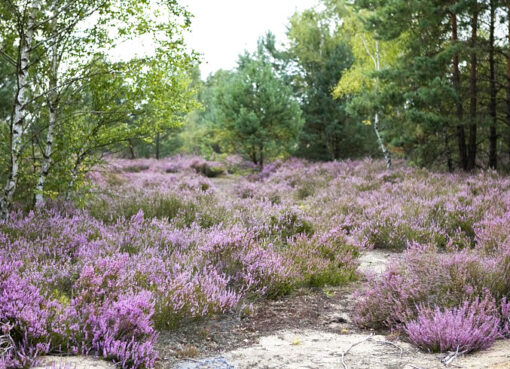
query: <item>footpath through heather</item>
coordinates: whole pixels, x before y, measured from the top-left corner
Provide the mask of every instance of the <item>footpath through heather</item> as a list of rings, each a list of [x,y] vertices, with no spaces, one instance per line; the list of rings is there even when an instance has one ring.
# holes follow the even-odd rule
[[[437,369],[446,367],[472,369],[510,369],[510,340],[497,341],[489,350],[455,358],[446,366],[442,361],[446,355],[426,354],[407,343],[378,332],[363,331],[354,326],[350,319],[354,290],[361,287],[360,282],[347,287],[308,292],[304,291],[278,301],[268,301],[257,304],[255,313],[249,317],[224,318],[193,328],[186,333],[182,330],[173,339],[167,338],[166,343],[178,348],[174,353],[177,357],[188,355],[194,356],[177,361],[168,356],[164,368],[189,369],[226,369],[231,368],[246,369],[250,368],[271,369],[311,369],[315,368],[334,369]],[[382,273],[389,259],[399,255],[378,251],[369,251],[361,256],[360,271],[364,273]]]

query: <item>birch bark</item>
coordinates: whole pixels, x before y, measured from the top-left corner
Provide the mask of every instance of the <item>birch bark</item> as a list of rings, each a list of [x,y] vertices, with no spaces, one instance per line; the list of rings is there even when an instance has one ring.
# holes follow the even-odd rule
[[[34,0],[31,4],[27,25],[20,31],[19,54],[17,64],[17,91],[14,105],[14,109],[11,121],[10,160],[9,176],[2,195],[0,199],[0,219],[4,220],[8,220],[18,180],[24,125],[27,114],[26,98],[28,87],[28,75],[30,67],[30,52],[35,30],[35,19],[39,6],[39,0]]]
[[[40,208],[44,206],[45,202],[44,193],[44,188],[51,164],[51,158],[53,149],[54,133],[57,122],[57,117],[58,95],[57,89],[58,81],[58,44],[57,40],[58,36],[57,24],[58,10],[58,2],[55,0],[53,7],[52,32],[52,44],[51,67],[49,81],[49,90],[50,90],[47,101],[49,109],[49,122],[42,162],[41,170],[36,187],[36,195],[35,206]]]
[[[373,127],[380,147],[384,157],[387,169],[391,169],[391,158],[389,153],[380,133],[379,122],[379,113],[375,113]],[[375,70],[380,73],[381,67],[380,58],[379,41],[375,40],[375,55],[372,54],[369,49],[364,38],[363,37],[362,41],[366,51],[367,55],[371,58],[374,63]],[[376,83],[376,93],[377,91],[377,81]]]

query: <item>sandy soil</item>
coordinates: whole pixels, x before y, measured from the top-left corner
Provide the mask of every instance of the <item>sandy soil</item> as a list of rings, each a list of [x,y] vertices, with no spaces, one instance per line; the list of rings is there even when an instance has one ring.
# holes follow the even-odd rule
[[[40,358],[40,364],[32,369],[113,369],[117,368],[114,364],[106,361],[90,357],[83,357],[79,356],[71,357],[67,357],[48,356]]]
[[[359,259],[360,264],[358,268],[359,271],[364,274],[368,273],[377,274],[382,274],[386,270],[388,262],[391,259],[399,258],[401,254],[389,252],[381,250],[372,250],[362,254]]]
[[[235,368],[242,369],[254,368],[269,369],[311,369],[315,368],[334,369],[342,368],[357,369],[408,369],[417,368],[437,369],[446,367],[440,362],[444,355],[425,354],[408,343],[388,341],[384,336],[378,335],[370,336],[358,334],[339,334],[308,330],[306,331],[283,331],[271,336],[261,338],[256,345],[228,352],[223,355]],[[470,369],[478,369],[487,368],[496,369],[510,368],[510,341],[498,341],[491,349],[471,355],[461,357],[453,361],[450,367]],[[342,363],[342,355],[349,350],[344,357],[345,367]]]

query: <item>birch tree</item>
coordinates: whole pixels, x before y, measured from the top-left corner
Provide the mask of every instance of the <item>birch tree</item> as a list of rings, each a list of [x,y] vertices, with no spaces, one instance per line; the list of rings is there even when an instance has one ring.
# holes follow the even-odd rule
[[[90,73],[111,73],[110,69],[94,68],[94,63],[103,60],[96,55],[107,55],[119,45],[143,37],[151,43],[159,58],[165,55],[174,69],[168,73],[180,76],[187,67],[195,62],[196,57],[185,49],[182,35],[190,26],[190,17],[186,9],[174,1],[144,0],[10,0],[1,4],[0,40],[4,41],[0,50],[0,58],[12,63],[16,69],[17,89],[10,126],[10,162],[6,184],[0,196],[0,219],[7,219],[13,202],[19,178],[21,156],[27,143],[32,147],[31,164],[37,172],[33,190],[36,207],[44,206],[50,173],[55,165],[69,172],[63,174],[71,184],[72,189],[80,167],[86,161],[86,157],[97,153],[90,148],[67,156],[62,153],[70,153],[73,146],[66,147],[61,137],[70,137],[70,132],[75,132],[73,122],[89,105],[69,105],[85,86],[83,81],[90,81]],[[84,114],[97,122],[104,130],[104,118],[101,114]],[[112,93],[105,105],[109,107],[116,105],[116,94]],[[138,97],[138,105],[143,105],[144,96],[134,95],[131,100]],[[175,94],[169,105],[175,107],[178,100]],[[103,134],[103,130],[91,130],[90,135]],[[37,118],[31,128],[27,122],[27,116],[33,120]],[[49,182],[56,183],[63,179],[55,177]],[[130,58],[136,57],[144,61],[148,59],[134,54]],[[71,166],[63,163],[74,160],[76,165]],[[146,66],[139,65],[139,76]],[[189,94],[183,94],[183,99],[190,99]],[[30,137],[24,136],[30,130]],[[123,140],[127,135],[119,135]],[[139,133],[138,129],[129,132]],[[59,146],[54,145],[59,139]]]
[[[363,94],[368,94],[372,96],[378,96],[380,83],[377,74],[386,66],[394,63],[400,50],[398,42],[387,42],[378,40],[372,33],[364,29],[361,19],[362,14],[356,14],[347,6],[342,9],[342,29],[351,46],[355,58],[355,62],[351,68],[344,73],[333,92],[333,95],[338,98],[350,95],[357,95],[359,99]],[[391,168],[391,157],[386,144],[381,133],[379,107],[374,105],[373,121],[365,120],[364,123],[372,126],[376,136],[379,147],[383,155],[387,169]]]
[[[18,40],[17,54],[15,58],[11,57],[7,59],[15,64],[16,74],[16,81],[17,89],[15,95],[13,111],[10,124],[10,162],[7,181],[4,187],[3,192],[0,196],[0,219],[7,220],[15,191],[20,168],[20,160],[22,145],[22,138],[25,127],[25,120],[28,114],[27,105],[27,98],[29,87],[29,73],[31,65],[31,52],[34,46],[33,41],[36,28],[36,18],[40,9],[38,0],[34,0],[17,7],[13,4],[9,2],[5,6],[9,9],[4,9],[3,14],[11,14],[15,19],[15,29],[17,34]],[[7,30],[2,29],[3,33]]]

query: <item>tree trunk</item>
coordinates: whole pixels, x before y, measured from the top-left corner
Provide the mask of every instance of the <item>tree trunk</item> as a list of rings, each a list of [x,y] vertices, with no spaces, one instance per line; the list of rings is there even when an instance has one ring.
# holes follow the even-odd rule
[[[453,85],[457,95],[456,107],[457,123],[456,127],[457,133],[457,142],[458,146],[460,163],[463,170],[467,170],[467,156],[465,132],[463,120],[463,108],[461,96],[461,89],[459,65],[459,55],[456,51],[453,56]],[[455,13],[451,13],[452,35],[452,41],[455,47],[458,42],[458,34],[457,17]]]
[[[448,133],[446,132],[444,132],[444,142],[445,146],[446,162],[448,170],[451,174],[454,170],[452,156],[449,140]]]
[[[38,1],[34,0],[31,7],[27,27],[20,32],[19,48],[17,64],[17,91],[14,104],[14,111],[11,119],[10,146],[10,170],[7,182],[4,188],[4,192],[0,200],[0,219],[4,220],[8,220],[18,179],[24,124],[27,113],[26,108],[26,93],[28,89],[28,75],[30,63],[30,50],[34,33],[35,18],[38,7]]]
[[[374,125],[373,125],[375,133],[376,133],[377,139],[384,157],[385,158],[386,168],[389,169],[391,168],[391,158],[387,149],[384,143],[380,134],[379,127],[379,115],[380,114],[376,113],[374,119]]]
[[[259,165],[261,170],[263,169],[264,161],[264,155],[263,151],[264,149],[263,145],[260,145],[259,148],[260,153],[259,154]]]
[[[256,165],[258,164],[257,153],[255,148],[252,148],[251,156],[252,158],[252,162]]]
[[[496,98],[497,96],[495,74],[495,60],[494,56],[495,52],[495,20],[496,7],[495,0],[490,0],[490,14],[489,57],[490,79],[490,98],[489,113],[491,118],[489,140],[489,167],[497,170],[497,142],[498,138],[497,131],[497,102]]]
[[[52,23],[52,57],[49,84],[49,88],[50,90],[47,102],[49,107],[49,122],[46,140],[46,144],[44,152],[41,171],[36,188],[36,197],[35,206],[39,208],[44,206],[45,202],[44,195],[44,186],[50,169],[54,138],[54,132],[56,127],[57,121],[58,95],[57,91],[58,79],[58,73],[57,36],[57,19],[58,5],[56,1],[54,4],[54,11]]]
[[[506,106],[506,114],[507,124],[510,132],[510,52],[507,51],[507,77]],[[510,1],[507,1],[508,21],[507,40],[510,45]],[[508,140],[507,145],[508,143],[508,147],[509,163],[510,161],[510,134],[509,132]],[[510,163],[509,165],[509,170],[510,168]]]
[[[389,169],[391,168],[391,158],[389,153],[380,134],[379,125],[379,113],[376,113],[374,119],[374,130],[376,134],[377,138],[379,144],[384,157],[385,158],[386,168]],[[378,73],[381,69],[380,64],[380,60],[379,43],[380,42],[376,41],[375,69]]]
[[[136,157],[136,156],[132,140],[130,138],[129,143],[130,160],[131,158],[133,161]]]
[[[476,167],[477,144],[477,96],[478,92],[477,87],[477,54],[476,49],[477,43],[478,21],[478,2],[475,0],[473,11],[471,26],[471,49],[470,84],[470,115],[469,132],[468,155],[468,170],[472,170]]]
[[[156,145],[155,152],[155,156],[158,161],[160,158],[160,133],[158,132],[156,133],[155,144]]]
[[[83,157],[82,154],[79,154],[75,162],[75,164],[72,170],[71,171],[71,176],[66,192],[65,197],[65,201],[68,202],[70,201],[72,193],[74,189],[75,184],[78,177],[79,171]]]

